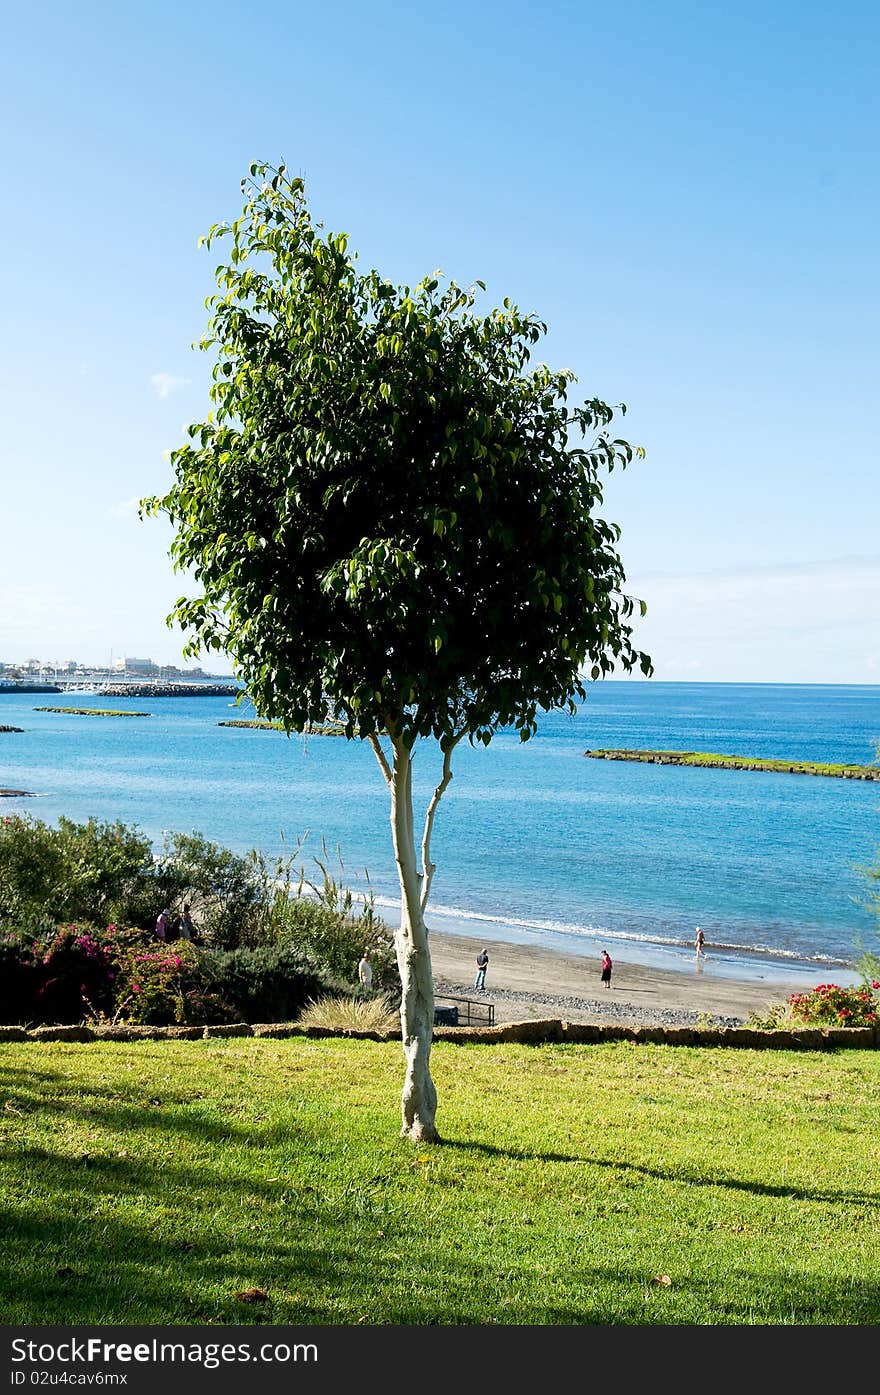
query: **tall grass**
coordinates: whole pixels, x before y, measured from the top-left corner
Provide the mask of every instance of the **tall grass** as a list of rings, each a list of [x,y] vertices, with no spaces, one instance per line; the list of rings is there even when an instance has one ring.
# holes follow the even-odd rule
[[[325,995],[308,1004],[297,1020],[299,1025],[331,1028],[338,1030],[352,1030],[389,1031],[399,1026],[400,1019],[398,1011],[390,997],[383,995],[368,998]]]

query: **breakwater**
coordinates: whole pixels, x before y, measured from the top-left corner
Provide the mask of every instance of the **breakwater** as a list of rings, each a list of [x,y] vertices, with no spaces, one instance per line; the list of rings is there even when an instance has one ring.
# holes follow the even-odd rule
[[[257,730],[270,730],[285,731],[284,726],[282,722],[257,719],[231,719],[218,722],[217,726]],[[340,723],[329,722],[318,726],[307,725],[302,731],[301,735],[320,735],[343,736],[345,732],[344,724]]]
[[[880,766],[872,766],[756,758],[696,752],[652,750],[601,749],[584,751],[584,756],[595,759],[618,760],[657,764],[759,771],[774,773],[790,773],[874,781],[880,781]]]
[[[171,698],[190,697],[237,697],[240,691],[239,685],[234,684],[148,683],[101,684],[97,690],[102,697],[167,697]]]
[[[70,715],[111,718],[122,717],[146,717],[152,714],[138,711],[65,707],[36,707],[34,711]]]

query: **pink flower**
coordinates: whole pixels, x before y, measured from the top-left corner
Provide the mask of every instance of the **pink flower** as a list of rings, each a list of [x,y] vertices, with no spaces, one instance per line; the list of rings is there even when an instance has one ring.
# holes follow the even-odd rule
[[[132,989],[134,993],[140,993],[141,989],[139,984],[133,984]]]

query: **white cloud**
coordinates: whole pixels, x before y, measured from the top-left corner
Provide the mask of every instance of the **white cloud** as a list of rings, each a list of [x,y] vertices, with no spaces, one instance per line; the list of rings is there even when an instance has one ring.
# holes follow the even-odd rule
[[[188,378],[177,376],[164,372],[160,372],[150,376],[150,383],[157,397],[161,400],[167,399],[171,395],[187,386],[191,382]]]
[[[648,616],[636,623],[635,642],[653,657],[656,677],[685,680],[699,674],[705,681],[853,683],[877,682],[876,657],[880,651],[880,556],[702,574],[654,575],[630,579],[626,589],[648,602]]]

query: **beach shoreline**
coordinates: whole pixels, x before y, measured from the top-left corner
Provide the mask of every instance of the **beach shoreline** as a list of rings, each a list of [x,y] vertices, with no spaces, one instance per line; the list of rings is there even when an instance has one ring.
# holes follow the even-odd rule
[[[775,974],[764,979],[723,976],[715,971],[710,951],[698,963],[695,955],[691,971],[663,969],[629,961],[615,952],[611,988],[601,985],[599,961],[588,956],[532,945],[431,930],[429,936],[437,1002],[441,1003],[444,995],[462,995],[494,1004],[496,1022],[555,1017],[581,1022],[606,1021],[690,1025],[705,1017],[729,1025],[746,1021],[751,1012],[762,1013],[804,987],[804,975],[786,980]],[[484,946],[490,953],[485,992],[473,991],[476,953]],[[833,980],[834,974],[818,969],[812,977],[815,984]]]

